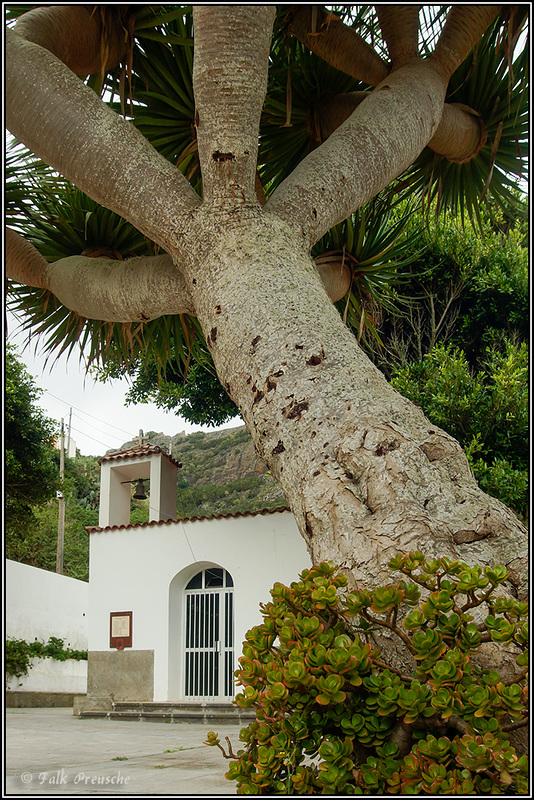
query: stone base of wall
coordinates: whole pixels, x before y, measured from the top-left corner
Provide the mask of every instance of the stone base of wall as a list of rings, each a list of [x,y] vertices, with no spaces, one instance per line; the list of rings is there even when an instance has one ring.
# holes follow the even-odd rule
[[[100,698],[108,696],[114,702],[128,701],[149,702],[153,700],[154,694],[154,650],[137,650],[123,649],[125,650],[89,651],[88,656],[87,691],[88,697]]]
[[[74,698],[73,706],[73,715],[78,716],[83,712],[96,712],[100,713],[105,712],[110,712],[113,707],[113,701],[110,695],[85,695]]]
[[[66,692],[50,692],[22,691],[12,690],[5,693],[5,704],[7,708],[33,708],[64,707],[73,707],[77,698],[81,698],[85,696]]]

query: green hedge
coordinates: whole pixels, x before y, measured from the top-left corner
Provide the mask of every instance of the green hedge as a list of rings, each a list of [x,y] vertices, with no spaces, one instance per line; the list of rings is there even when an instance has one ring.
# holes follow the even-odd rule
[[[7,677],[20,677],[27,674],[32,665],[30,660],[35,657],[42,658],[51,658],[58,661],[73,660],[87,660],[87,650],[76,650],[64,646],[64,640],[56,637],[49,637],[47,644],[37,641],[29,643],[22,639],[8,638],[5,644],[5,669]]]

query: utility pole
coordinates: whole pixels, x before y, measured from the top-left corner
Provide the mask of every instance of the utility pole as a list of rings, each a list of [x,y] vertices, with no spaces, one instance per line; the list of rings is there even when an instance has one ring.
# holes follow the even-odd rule
[[[62,417],[61,422],[60,451],[60,481],[61,489],[58,493],[58,536],[56,562],[56,573],[63,574],[63,557],[64,535],[65,507],[65,501],[63,492],[64,468],[64,420]]]
[[[68,434],[66,452],[67,452],[67,456],[70,457],[70,453],[71,431],[72,409],[73,408],[70,408],[69,417],[69,421]]]

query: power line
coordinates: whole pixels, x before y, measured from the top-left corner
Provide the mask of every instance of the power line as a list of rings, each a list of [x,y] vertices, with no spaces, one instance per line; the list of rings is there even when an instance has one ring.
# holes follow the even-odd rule
[[[89,438],[98,443],[104,447],[108,449],[112,449],[109,445],[109,443],[104,443],[92,436],[83,432],[76,428],[72,427],[72,431],[73,430],[85,437]]]
[[[93,428],[97,431],[103,434],[104,436],[113,435],[108,432],[98,428],[97,426],[92,425],[92,429]],[[73,416],[77,419],[84,424],[85,424],[85,420],[82,419],[79,415],[75,413]],[[118,439],[118,435],[115,434],[114,437]],[[131,436],[130,434],[130,438],[132,438]]]
[[[108,444],[110,443],[105,443],[91,435],[71,425],[71,430],[75,431],[79,434],[84,437],[89,438],[98,443],[107,449],[113,449],[117,446]],[[104,434],[104,436],[111,435],[104,431],[98,431]],[[60,424],[59,419],[51,418],[58,424]],[[82,424],[85,420],[81,420]]]
[[[63,399],[58,397],[51,392],[47,389],[42,390],[49,394],[57,400],[64,403],[70,407],[74,408],[81,413],[93,418],[98,421],[124,433],[130,437],[131,433],[119,428],[116,426],[92,415],[75,406]]]

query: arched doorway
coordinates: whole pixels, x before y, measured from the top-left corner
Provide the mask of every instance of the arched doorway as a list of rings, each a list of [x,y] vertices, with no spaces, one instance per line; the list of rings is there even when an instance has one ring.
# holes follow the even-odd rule
[[[184,653],[185,657],[184,674],[185,681],[184,694],[187,699],[195,699],[228,700],[234,696],[233,674],[234,670],[234,631],[233,578],[224,568],[208,567],[194,574],[184,589]]]

